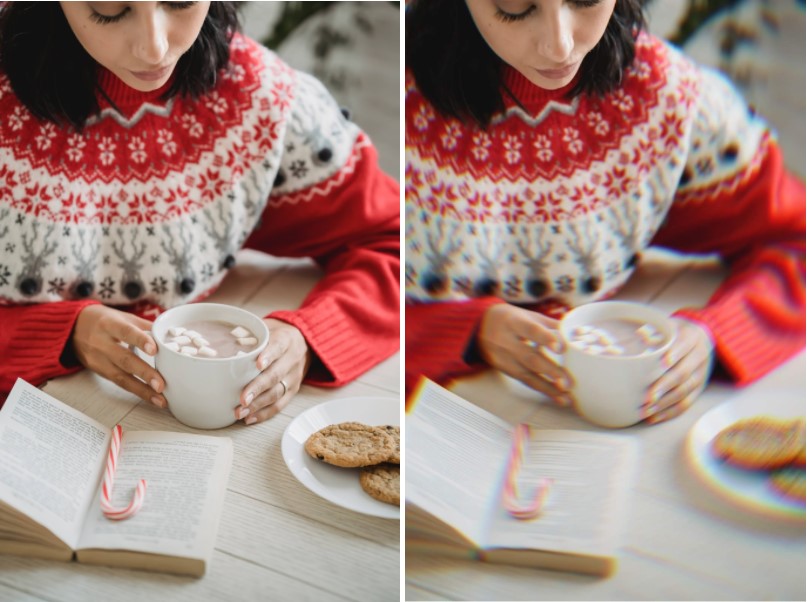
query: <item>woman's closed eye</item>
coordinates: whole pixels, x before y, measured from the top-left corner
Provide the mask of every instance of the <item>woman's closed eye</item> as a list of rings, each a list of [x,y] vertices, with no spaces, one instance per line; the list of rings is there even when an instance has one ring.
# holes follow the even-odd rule
[[[524,10],[520,12],[514,13],[503,10],[500,6],[496,5],[496,11],[495,16],[500,20],[506,23],[514,22],[523,20],[535,12],[538,8],[536,4],[532,4]],[[569,0],[568,3],[571,4],[573,8],[579,8],[581,9],[590,8],[600,4],[601,0]]]
[[[115,14],[103,14],[107,11],[99,12],[95,8],[91,6],[91,12],[90,16],[93,21],[101,25],[116,23],[123,19],[131,10],[130,6],[125,6]],[[189,8],[198,2],[186,1],[184,2],[166,2],[160,3],[173,10],[181,10]]]
[[[519,13],[512,13],[506,12],[497,6],[496,9],[496,17],[506,23],[520,21],[526,18],[536,10],[535,4],[531,5],[525,10]]]

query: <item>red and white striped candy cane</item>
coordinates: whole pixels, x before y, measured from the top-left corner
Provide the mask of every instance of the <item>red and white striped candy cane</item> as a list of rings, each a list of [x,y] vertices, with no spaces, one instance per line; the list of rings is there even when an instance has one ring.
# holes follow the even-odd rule
[[[510,454],[508,460],[507,471],[504,484],[502,502],[505,509],[512,517],[522,520],[527,520],[535,518],[541,513],[553,480],[549,478],[541,478],[532,500],[523,505],[518,501],[517,478],[520,471],[525,447],[530,435],[529,424],[518,424],[514,430]]]
[[[146,490],[146,481],[141,479],[137,485],[131,501],[125,508],[117,508],[111,505],[112,490],[116,468],[121,446],[122,428],[119,424],[113,428],[112,437],[103,480],[100,504],[102,511],[107,518],[113,520],[124,520],[136,514],[142,506]]]

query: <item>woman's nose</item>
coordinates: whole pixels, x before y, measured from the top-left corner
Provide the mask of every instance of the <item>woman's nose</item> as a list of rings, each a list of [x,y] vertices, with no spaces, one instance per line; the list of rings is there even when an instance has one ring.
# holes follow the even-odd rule
[[[571,17],[565,10],[562,9],[550,15],[541,34],[539,41],[539,52],[548,59],[558,64],[565,63],[569,57],[573,49],[574,45]]]
[[[159,10],[151,14],[146,14],[139,29],[138,36],[133,45],[133,54],[142,62],[149,65],[159,65],[163,60],[168,50],[168,34],[165,21]]]

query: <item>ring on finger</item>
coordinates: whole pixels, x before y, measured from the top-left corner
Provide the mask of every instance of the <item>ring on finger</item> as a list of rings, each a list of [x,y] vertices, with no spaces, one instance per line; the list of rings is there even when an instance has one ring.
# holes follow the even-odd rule
[[[288,390],[288,389],[287,385],[283,379],[280,379],[279,383],[283,388],[283,392],[281,396],[281,397],[285,396]]]

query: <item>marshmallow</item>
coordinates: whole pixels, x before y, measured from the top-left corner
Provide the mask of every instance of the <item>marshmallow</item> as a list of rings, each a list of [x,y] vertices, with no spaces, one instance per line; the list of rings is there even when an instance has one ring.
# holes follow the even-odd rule
[[[239,339],[247,337],[252,335],[252,333],[246,329],[240,326],[237,326],[230,332],[234,337]]]
[[[187,329],[183,334],[192,340],[197,337],[198,337],[202,336],[197,332],[193,330]]]
[[[198,350],[196,347],[190,346],[184,346],[180,348],[180,353],[190,356],[195,356],[198,354]]]
[[[180,350],[180,345],[175,342],[172,341],[170,342],[165,343],[165,348],[169,349],[175,352],[179,352]]]
[[[179,327],[172,327],[168,329],[168,334],[173,337],[177,337],[185,332],[185,328],[181,327],[177,326]]]
[[[173,343],[174,342],[181,346],[189,345],[191,342],[191,338],[185,335],[181,335],[173,339]]]
[[[259,342],[258,341],[257,339],[253,337],[240,337],[242,338],[237,338],[237,343],[240,345],[246,346],[255,345]]]
[[[654,344],[662,342],[664,339],[664,335],[655,328],[647,323],[638,328],[636,332],[643,340],[645,342],[649,344]]]
[[[601,331],[599,342],[607,346],[611,346],[615,343],[615,339],[613,337],[610,333],[606,331]]]
[[[193,337],[192,341],[194,345],[198,348],[206,347],[209,346],[209,342],[207,340],[200,336],[195,336],[197,337]]]
[[[217,357],[217,351],[207,346],[203,346],[198,349],[198,355],[204,357]]]
[[[579,335],[577,340],[578,340],[582,343],[599,343],[602,341],[602,337],[599,332],[590,332],[590,333]]]

